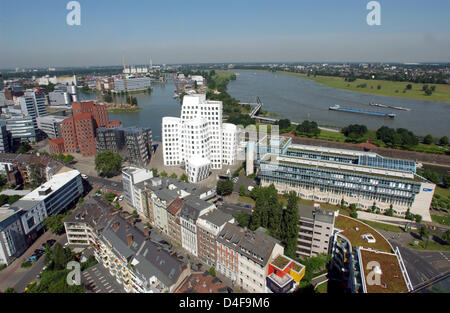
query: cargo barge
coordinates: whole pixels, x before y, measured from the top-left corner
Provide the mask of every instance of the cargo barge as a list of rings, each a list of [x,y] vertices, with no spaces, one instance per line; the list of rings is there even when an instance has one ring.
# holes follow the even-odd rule
[[[347,108],[343,108],[338,105],[336,105],[332,107],[329,107],[329,110],[339,111],[353,113],[364,114],[369,115],[382,117],[395,118],[397,114],[391,113],[376,112],[370,111],[360,110]]]

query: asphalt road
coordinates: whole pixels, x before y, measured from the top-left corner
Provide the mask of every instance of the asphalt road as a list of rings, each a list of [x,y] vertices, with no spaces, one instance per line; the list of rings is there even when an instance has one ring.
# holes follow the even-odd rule
[[[20,280],[15,284],[14,289],[18,292],[24,292],[25,287],[27,287],[30,282],[38,280],[37,276],[42,270],[45,265],[45,255],[42,255],[37,262],[35,262],[31,268],[26,272],[24,274]],[[64,245],[67,241],[66,235],[64,234],[56,241],[62,245]]]
[[[399,247],[400,252],[406,267],[411,282],[414,287],[437,276],[442,273],[450,269],[450,252],[430,251],[416,251],[402,246],[397,242],[393,240],[389,240],[394,248]]]

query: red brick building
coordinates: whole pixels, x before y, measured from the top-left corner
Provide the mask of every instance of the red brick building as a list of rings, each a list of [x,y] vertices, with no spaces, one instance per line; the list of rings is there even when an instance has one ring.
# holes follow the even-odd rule
[[[168,235],[177,243],[181,244],[182,240],[181,235],[181,226],[180,221],[179,214],[183,206],[183,199],[179,198],[177,198],[167,207],[168,223]]]
[[[62,138],[55,138],[57,139],[50,140],[49,143],[49,149],[50,153],[58,154],[63,153],[64,153],[65,149],[64,144],[64,139]]]
[[[110,124],[106,106],[102,105],[95,105],[93,101],[89,101],[85,102],[73,102],[72,105],[73,117],[65,119],[62,123],[62,134],[64,142],[64,152],[69,153],[74,153],[78,152],[82,154],[82,156],[95,156],[97,152],[96,149],[96,129],[100,127],[117,127],[122,124],[119,120],[111,122]]]

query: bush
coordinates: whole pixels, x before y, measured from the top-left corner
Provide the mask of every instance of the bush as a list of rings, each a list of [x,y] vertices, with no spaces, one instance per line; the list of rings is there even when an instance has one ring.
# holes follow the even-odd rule
[[[213,267],[211,267],[209,271],[210,275],[213,277],[217,276],[216,275],[215,268]]]
[[[33,263],[26,261],[25,261],[21,264],[21,268],[28,268],[32,266],[33,264]]]

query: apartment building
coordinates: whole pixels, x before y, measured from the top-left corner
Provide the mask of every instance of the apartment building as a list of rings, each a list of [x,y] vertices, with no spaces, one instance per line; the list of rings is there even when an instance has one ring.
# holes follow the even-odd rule
[[[219,209],[215,209],[205,214],[200,216],[197,220],[197,229],[198,257],[206,264],[210,266],[215,266],[216,262],[216,239],[219,233],[224,227],[228,223],[234,223],[235,221],[231,215],[224,212]]]
[[[145,215],[144,209],[145,205],[142,201],[147,201],[141,196],[142,192],[136,188],[137,184],[153,178],[153,172],[147,169],[132,167],[127,167],[122,170],[122,181],[125,201],[130,207],[134,208],[141,214]]]
[[[291,144],[275,153],[268,148],[265,154],[259,156],[259,176],[262,186],[267,186],[273,183],[278,190],[283,193],[294,191],[302,198],[322,202],[328,202],[334,204],[340,204],[343,198],[346,205],[353,204],[363,210],[369,209],[375,204],[376,210],[383,214],[393,206],[394,214],[404,217],[408,209],[414,214],[422,215],[424,221],[431,221],[429,210],[436,185],[415,173],[416,163],[412,161],[384,158],[374,153],[337,149],[322,147]]]
[[[47,116],[41,116],[36,118],[37,124],[39,129],[43,132],[51,139],[59,138],[62,137],[62,122],[68,117],[49,115],[45,115]]]
[[[189,266],[149,239],[149,233],[147,228],[143,233],[127,220],[111,205],[98,197],[93,197],[77,208],[65,223],[69,242],[85,244],[88,242],[94,249],[94,254],[96,258],[123,287],[127,293],[155,293],[174,292],[190,274]]]
[[[21,211],[18,209],[13,209],[8,206],[0,207],[0,265],[4,264],[8,265],[23,253],[26,249],[28,247],[23,230],[20,217]]]
[[[106,151],[111,151],[115,153],[119,153],[124,149],[125,145],[125,134],[124,129],[119,127],[115,128],[109,128],[103,127],[97,129],[97,152]]]
[[[22,112],[26,116],[31,117],[35,119],[40,116],[44,116],[46,113],[46,97],[44,93],[38,89],[37,91],[31,90],[27,90],[24,94],[24,96],[20,97],[19,100]]]
[[[7,130],[6,125],[1,125],[0,128],[0,153],[7,153],[11,152],[10,137],[10,135]]]
[[[330,249],[330,245],[332,241],[334,229],[334,224],[336,213],[332,211],[310,206],[299,205],[298,210],[300,218],[299,223],[299,229],[296,256],[299,257],[311,257],[323,253],[328,254]]]
[[[249,292],[266,293],[266,279],[270,262],[280,255],[284,255],[284,249],[279,241],[265,234],[266,229],[260,228],[254,232],[229,223],[227,223],[216,239],[217,245],[217,250],[216,269],[222,274],[230,279],[242,288]]]
[[[195,94],[191,95],[186,95],[183,99],[180,118],[170,117],[164,117],[162,120],[162,135],[164,164],[167,166],[174,166],[184,164],[188,164],[191,159],[207,159],[211,165],[211,169],[221,169],[223,164],[231,163],[236,158],[233,154],[233,148],[227,146],[224,153],[224,145],[231,145],[236,146],[234,140],[238,137],[231,134],[234,130],[233,126],[225,126],[226,130],[225,134],[227,139],[224,144],[224,137],[222,118],[222,102],[206,100],[206,94]],[[224,155],[228,158],[224,161]]]
[[[216,209],[215,205],[195,197],[190,197],[183,202],[183,206],[181,210],[179,215],[180,217],[181,231],[182,247],[186,250],[193,255],[198,257],[198,237],[197,222],[198,218],[207,213],[212,211],[212,210]]]
[[[183,199],[179,198],[178,198],[171,202],[171,203],[167,208],[167,218],[168,230],[167,235],[174,240],[174,242],[180,245],[180,247],[182,243],[181,230],[181,223],[179,214],[183,206]]]
[[[145,128],[131,127],[126,129],[125,130],[125,139],[127,150],[127,156],[129,162],[138,166],[146,166],[150,161],[152,153],[152,133],[150,128]]]

